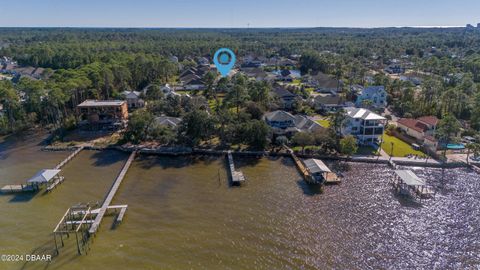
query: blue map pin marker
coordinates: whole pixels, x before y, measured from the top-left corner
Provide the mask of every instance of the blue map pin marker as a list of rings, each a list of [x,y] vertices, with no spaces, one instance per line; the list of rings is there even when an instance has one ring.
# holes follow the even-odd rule
[[[234,66],[236,61],[236,57],[232,50],[231,50],[227,48],[221,48],[215,53],[213,61],[218,71],[221,73],[222,77],[226,77]]]

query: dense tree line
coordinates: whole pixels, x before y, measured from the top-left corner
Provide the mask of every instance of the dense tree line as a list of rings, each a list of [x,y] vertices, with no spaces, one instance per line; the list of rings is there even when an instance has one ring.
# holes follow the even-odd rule
[[[159,90],[161,84],[174,81],[179,73],[178,65],[170,60],[170,56],[177,56],[183,66],[195,65],[190,59],[202,56],[211,56],[218,47],[230,47],[241,56],[252,53],[266,57],[302,54],[298,68],[304,73],[324,72],[337,79],[342,94],[347,98],[351,95],[349,87],[354,84],[368,85],[364,78],[371,65],[385,65],[392,59],[407,55],[416,68],[428,75],[420,89],[410,83],[391,79],[382,75],[376,75],[374,84],[386,85],[389,103],[399,116],[414,117],[433,114],[441,117],[448,113],[459,119],[470,120],[473,128],[480,129],[480,96],[478,87],[480,62],[480,34],[466,32],[463,28],[441,29],[338,29],[328,28],[306,29],[79,29],[29,29],[1,28],[0,33],[0,54],[12,57],[22,65],[48,68],[48,73],[53,74],[48,80],[36,81],[22,79],[16,83],[4,82],[0,83],[0,99],[5,111],[0,118],[1,133],[11,132],[35,125],[59,127],[71,123],[72,113],[76,105],[88,98],[107,99],[118,98],[123,90],[140,90],[149,85],[155,85],[145,98],[149,100],[148,111],[154,115],[187,116],[195,107],[188,101],[173,97],[163,97]],[[233,130],[249,130],[257,127],[255,122],[265,110],[275,108],[276,101],[269,96],[271,86],[265,83],[253,83],[240,76],[231,81],[221,80],[214,85],[214,74],[208,74],[204,77],[208,89],[200,93],[205,99],[214,101],[212,115],[219,137],[226,142],[246,142],[247,138],[243,138]],[[294,109],[298,112],[308,112],[308,107],[296,102]],[[224,98],[217,97],[220,92],[224,94]],[[182,131],[187,134],[188,126]]]

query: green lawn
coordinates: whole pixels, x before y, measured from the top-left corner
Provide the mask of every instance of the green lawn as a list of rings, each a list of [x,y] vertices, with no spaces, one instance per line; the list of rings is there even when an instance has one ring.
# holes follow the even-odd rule
[[[330,123],[328,119],[322,119],[315,121],[320,124],[322,126],[326,128],[329,128],[330,127]]]
[[[393,136],[388,135],[385,133],[383,137],[382,149],[389,155],[391,154],[391,145],[392,141],[394,143],[393,148],[393,157],[404,157],[410,154],[415,155],[421,156],[425,156],[424,152],[414,150],[409,144]]]

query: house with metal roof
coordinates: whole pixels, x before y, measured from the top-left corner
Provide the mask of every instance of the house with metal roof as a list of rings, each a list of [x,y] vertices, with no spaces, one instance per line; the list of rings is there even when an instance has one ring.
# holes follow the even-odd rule
[[[341,131],[344,136],[348,135],[352,135],[356,137],[358,141],[358,143],[362,145],[377,144],[379,143],[382,135],[383,135],[386,122],[386,118],[375,113],[367,109],[350,107],[345,108],[346,114],[346,118],[343,123]]]

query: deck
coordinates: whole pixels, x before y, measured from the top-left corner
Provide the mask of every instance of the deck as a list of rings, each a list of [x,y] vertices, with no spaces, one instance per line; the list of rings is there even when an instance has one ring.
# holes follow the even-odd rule
[[[228,160],[232,183],[238,185],[245,181],[245,178],[242,171],[236,171],[235,168],[233,158],[231,151],[228,151],[227,154]]]
[[[6,185],[0,189],[0,192],[3,193],[13,193],[32,192],[38,189],[35,186],[31,185],[20,184],[16,185],[15,184],[13,185]]]
[[[81,146],[77,149],[71,154],[56,166],[55,169],[60,169],[64,166],[80,153],[84,148],[84,146]]]

